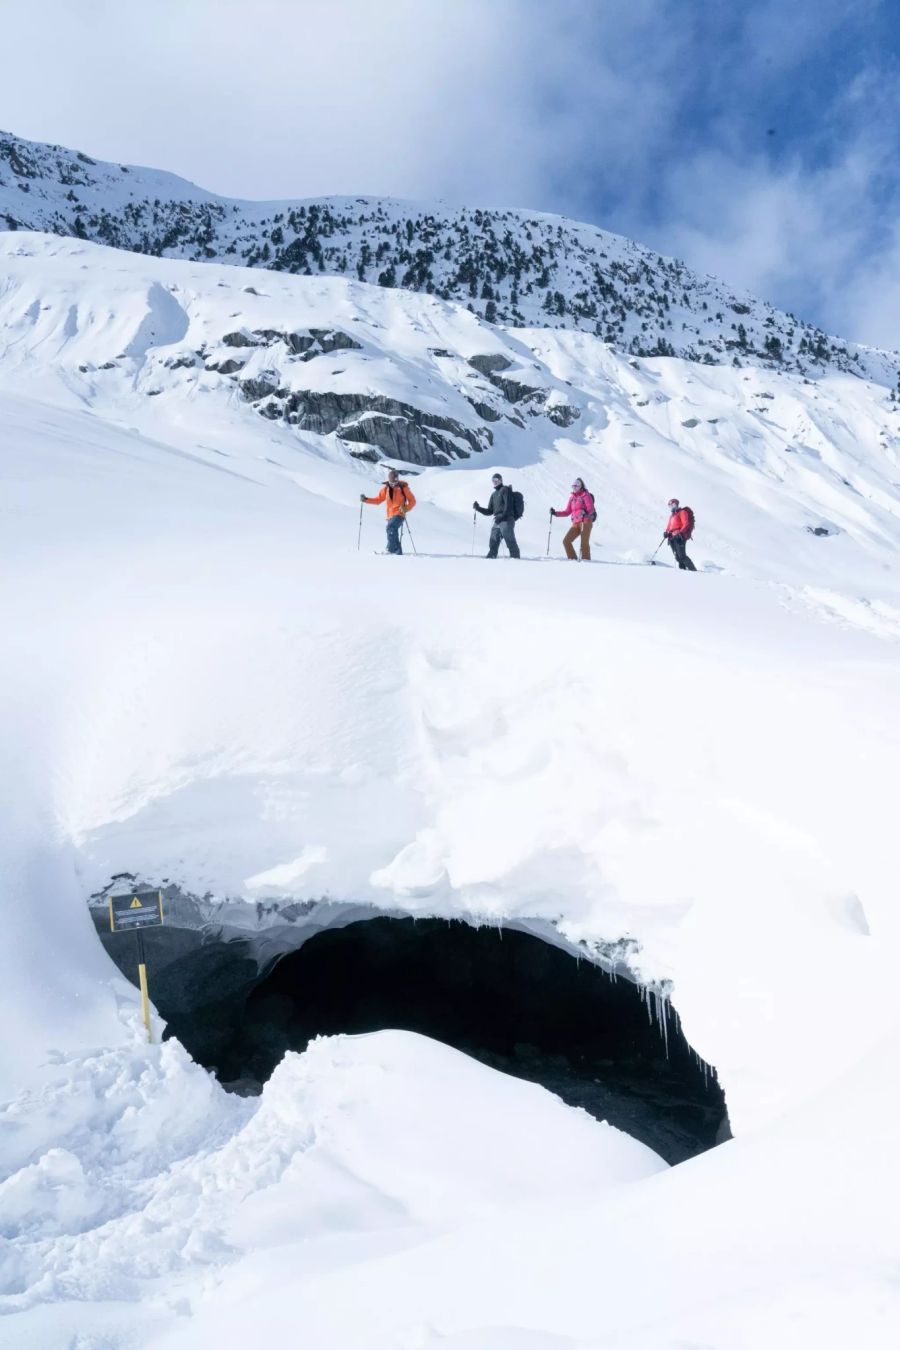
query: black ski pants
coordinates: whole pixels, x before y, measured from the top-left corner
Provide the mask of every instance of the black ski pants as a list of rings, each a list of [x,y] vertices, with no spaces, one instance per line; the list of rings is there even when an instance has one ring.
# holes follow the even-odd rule
[[[505,542],[512,558],[520,558],[520,551],[515,535],[515,522],[513,518],[499,521],[495,519],[491,531],[489,541],[489,549],[487,557],[496,559],[501,539]]]
[[[687,555],[686,550],[686,540],[681,537],[674,536],[669,538],[669,545],[677,562],[679,569],[684,570],[696,571],[696,567],[692,561]]]

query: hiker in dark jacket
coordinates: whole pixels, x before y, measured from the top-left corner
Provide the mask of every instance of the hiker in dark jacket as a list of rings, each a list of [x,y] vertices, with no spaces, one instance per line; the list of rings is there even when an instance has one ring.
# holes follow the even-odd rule
[[[682,507],[677,499],[671,498],[668,503],[670,514],[664,535],[668,542],[679,568],[683,570],[696,571],[695,565],[686,553],[686,545],[692,535],[694,527],[694,515],[691,507]]]
[[[520,551],[515,535],[515,518],[513,496],[513,490],[509,485],[504,485],[500,473],[492,475],[493,490],[487,507],[482,507],[477,501],[473,503],[473,509],[483,515],[493,516],[493,523],[489,540],[488,558],[497,558],[501,539],[505,542],[512,558],[520,559]]]

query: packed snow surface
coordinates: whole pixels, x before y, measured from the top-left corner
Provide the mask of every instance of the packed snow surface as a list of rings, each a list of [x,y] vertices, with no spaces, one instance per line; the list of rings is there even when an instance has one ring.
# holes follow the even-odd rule
[[[46,1350],[282,1343],[293,1332],[317,1350],[502,1350],[894,1344],[898,1317],[896,999],[895,774],[900,752],[900,417],[884,383],[623,356],[586,332],[494,328],[442,300],[335,278],[294,277],[150,258],[20,231],[0,236],[0,415],[3,432],[2,579],[3,1006],[0,1216],[3,1344]],[[522,924],[582,950],[628,937],[632,977],[671,990],[689,1041],[719,1071],[736,1140],[671,1170],[635,1141],[440,1045],[398,1031],[320,1041],[283,1062],[259,1099],[230,1097],[174,1043],[143,1045],[134,996],[97,944],[85,900],[122,870],[217,898],[336,899],[384,911]],[[290,395],[382,397],[472,432],[445,464],[406,466],[419,503],[410,520],[419,556],[383,557],[383,516],[358,502],[383,476],[365,442],[292,423]],[[473,557],[472,499],[486,500],[498,466],[526,496],[521,563]],[[594,564],[569,566],[547,508],[562,508],[575,473],[598,497]],[[673,493],[696,510],[695,575],[649,565]],[[470,361],[487,354],[541,395],[513,402]],[[357,347],[294,352],[290,333],[349,332]],[[283,397],[270,406],[240,384],[265,368]],[[225,334],[283,334],[233,349]],[[222,372],[235,350],[258,366]],[[477,518],[474,553],[484,554],[487,526]]]

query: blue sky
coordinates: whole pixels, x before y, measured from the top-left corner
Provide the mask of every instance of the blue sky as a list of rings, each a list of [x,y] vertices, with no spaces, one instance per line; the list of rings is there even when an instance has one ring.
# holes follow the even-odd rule
[[[638,0],[638,4],[577,6],[601,72],[628,70],[632,94],[647,114],[627,143],[628,168],[615,153],[607,165],[602,147],[586,176],[555,183],[557,193],[575,195],[572,209],[722,275],[838,331],[900,347],[900,4],[895,0],[750,0],[746,3],[718,3],[714,0]]]
[[[362,192],[560,211],[620,231],[858,340],[900,346],[900,0],[253,0],[155,0],[151,6],[127,0],[0,0],[0,128],[76,146],[100,157],[167,168],[217,191],[251,198]]]

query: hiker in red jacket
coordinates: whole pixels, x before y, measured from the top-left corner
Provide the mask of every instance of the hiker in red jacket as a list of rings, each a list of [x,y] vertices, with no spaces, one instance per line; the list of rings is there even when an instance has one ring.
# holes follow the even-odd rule
[[[678,499],[672,498],[668,503],[670,514],[664,535],[681,570],[696,571],[696,567],[686,552],[686,543],[691,538],[694,528],[694,513],[690,507],[680,505]]]

